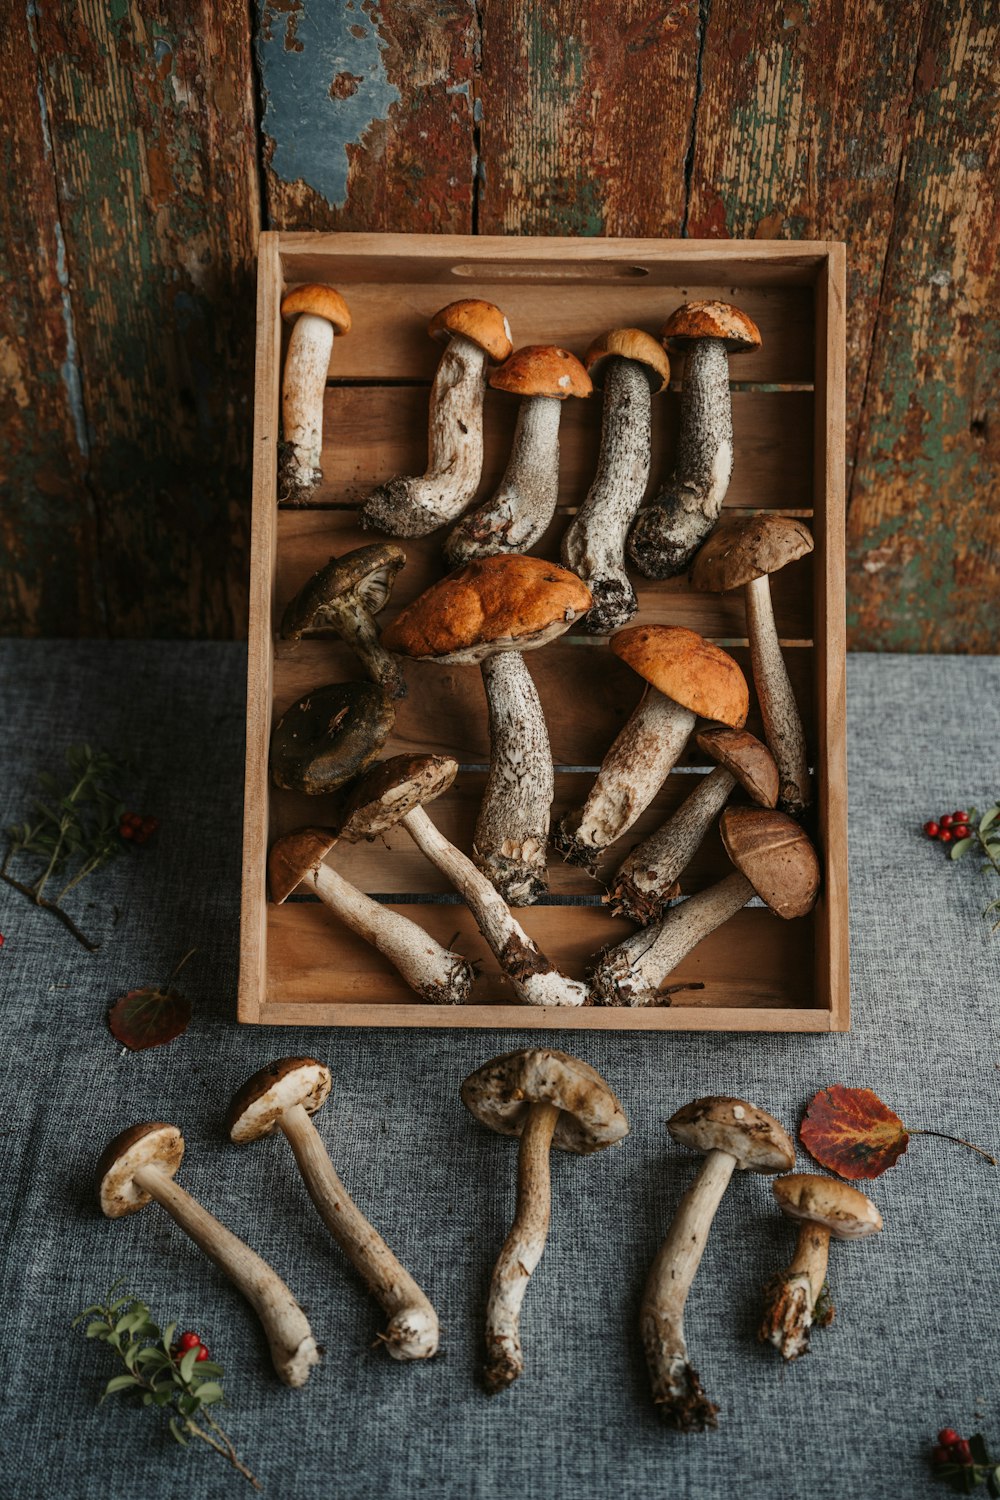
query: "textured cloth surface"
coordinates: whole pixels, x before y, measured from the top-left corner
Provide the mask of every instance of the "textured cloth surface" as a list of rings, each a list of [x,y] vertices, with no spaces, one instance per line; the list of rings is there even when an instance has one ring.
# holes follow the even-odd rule
[[[970,863],[954,867],[916,831],[927,816],[997,794],[997,661],[860,656],[849,660],[851,907],[854,1027],[845,1037],[561,1033],[557,1044],[593,1063],[617,1090],[633,1126],[623,1146],[592,1158],[554,1157],[552,1237],[524,1301],[525,1377],[492,1401],[476,1387],[485,1288],[512,1211],[516,1146],[478,1126],[457,1101],[461,1078],[491,1055],[540,1039],[532,1032],[240,1029],[233,1023],[238,955],[244,650],[228,645],[0,643],[3,826],[24,815],[36,769],[60,770],[63,749],[82,740],[135,755],[132,805],[161,819],[157,841],[93,879],[74,911],[107,941],[88,957],[55,922],[0,886],[3,1103],[3,1407],[0,1416],[0,1497],[227,1497],[250,1488],[209,1451],[177,1448],[152,1413],[96,1397],[115,1367],[109,1350],[69,1331],[70,1318],[120,1277],[162,1317],[197,1329],[224,1366],[231,1406],[222,1418],[269,1495],[286,1500],[440,1497],[444,1500],[693,1500],[940,1496],[925,1459],[937,1427],[982,1428],[1000,1450],[997,1343],[998,1173],[973,1154],[925,1137],[871,1190],[887,1226],[872,1242],[833,1246],[830,1277],[838,1318],[790,1368],[755,1341],[762,1282],[788,1258],[794,1234],[774,1208],[768,1179],[740,1173],[724,1197],[687,1309],[688,1342],[708,1393],[722,1407],[719,1431],[687,1438],[662,1430],[650,1406],[635,1317],[646,1271],[698,1162],[669,1139],[662,1123],[680,1104],[706,1092],[742,1095],[772,1110],[792,1131],[810,1094],[830,1082],[872,1086],[911,1125],[947,1130],[998,1150],[1000,946],[979,914],[989,888]],[[283,1139],[230,1146],[220,1125],[231,1092],[266,1061],[312,1051],[332,1066],[335,1092],[316,1121],[349,1188],[438,1306],[445,1354],[424,1366],[396,1366],[374,1343],[382,1318],[316,1218]],[[256,1319],[235,1291],[157,1207],[113,1223],[99,1216],[91,1179],[100,1148],[122,1127],[142,1118],[177,1122],[189,1145],[179,1180],[275,1266],[307,1308],[326,1357],[300,1392],[276,1382]],[[162,979],[195,946],[181,983],[196,1005],[190,1031],[164,1049],[127,1055],[104,1028],[107,1005],[130,988]]]

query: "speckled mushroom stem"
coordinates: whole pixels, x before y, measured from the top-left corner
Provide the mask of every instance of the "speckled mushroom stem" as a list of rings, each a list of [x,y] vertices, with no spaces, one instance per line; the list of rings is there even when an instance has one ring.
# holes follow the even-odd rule
[[[624,555],[627,532],[640,506],[648,482],[651,458],[651,387],[645,371],[634,361],[615,356],[608,360],[604,383],[601,444],[595,477],[584,502],[563,538],[561,555],[565,564],[581,577],[593,593],[593,605],[581,624],[589,634],[609,633],[623,625],[637,612],[638,603],[625,569]]]
[[[778,638],[774,617],[768,576],[764,575],[745,585],[744,593],[752,672],[767,740],[778,767],[780,780],[779,808],[790,816],[799,817],[812,800],[804,731]]]
[[[560,1111],[554,1104],[536,1102],[530,1106],[520,1138],[515,1218],[496,1263],[492,1277],[486,1317],[486,1361],[483,1379],[491,1395],[511,1385],[523,1372],[524,1362],[519,1333],[520,1312],[528,1282],[544,1251],[550,1223],[551,1200],[550,1183],[550,1146]]]
[[[672,899],[679,894],[679,877],[698,849],[736,784],[736,778],[722,766],[716,766],[710,773],[697,777],[695,787],[671,818],[630,852],[615,875],[609,899],[613,915],[626,917],[643,925],[659,920]]]
[[[359,609],[343,608],[336,611],[336,628],[339,635],[361,660],[370,678],[382,687],[391,699],[400,699],[406,696],[406,684],[401,662],[382,646],[376,624],[368,613]]]
[[[554,772],[548,732],[538,693],[520,652],[499,652],[480,663],[487,700],[490,738],[490,770],[474,833],[473,856],[477,865],[511,906],[533,905],[547,889],[546,853],[554,788]]]
[[[300,313],[292,329],[287,350],[283,379],[282,412],[283,448],[279,487],[283,499],[292,503],[304,504],[323,478],[320,467],[323,433],[323,404],[335,333],[333,324],[325,318],[309,313]]]
[[[788,1268],[773,1280],[768,1289],[767,1302],[759,1336],[779,1350],[786,1361],[793,1361],[808,1352],[810,1332],[814,1322],[814,1312],[826,1280],[831,1230],[822,1225],[806,1221],[800,1228],[794,1257]]]
[[[458,566],[477,558],[503,553],[523,553],[529,551],[546,530],[554,514],[558,496],[560,399],[542,396],[526,396],[521,401],[510,455],[501,484],[492,498],[465,517],[449,535],[443,551],[450,566]]]
[[[234,1284],[257,1313],[267,1338],[276,1372],[283,1383],[297,1388],[306,1382],[310,1367],[318,1362],[320,1356],[307,1319],[286,1284],[267,1263],[209,1213],[163,1171],[154,1166],[141,1166],[134,1172],[134,1184],[150,1195]]]
[[[677,456],[673,474],[651,503],[640,511],[628,539],[628,554],[640,572],[648,578],[668,578],[684,572],[718,519],[730,481],[733,459],[733,438],[728,359],[724,340],[708,338],[693,343],[686,352]]]

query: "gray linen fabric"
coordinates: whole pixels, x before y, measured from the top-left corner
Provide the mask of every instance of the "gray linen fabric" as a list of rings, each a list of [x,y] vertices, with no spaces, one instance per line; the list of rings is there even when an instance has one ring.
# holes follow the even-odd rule
[[[594,1064],[618,1091],[633,1124],[624,1146],[589,1159],[555,1158],[552,1238],[527,1294],[523,1325],[528,1372],[514,1389],[490,1401],[475,1385],[485,1287],[512,1209],[515,1147],[472,1122],[457,1101],[460,1079],[489,1055],[532,1041],[526,1033],[237,1029],[232,1020],[237,972],[244,650],[228,645],[6,643],[0,647],[2,823],[22,815],[33,769],[58,769],[63,748],[84,738],[139,755],[132,802],[162,819],[159,841],[95,879],[79,911],[108,940],[89,958],[53,922],[0,888],[3,1106],[3,1408],[0,1414],[0,1495],[11,1500],[234,1496],[249,1488],[211,1453],[177,1449],[151,1413],[97,1400],[111,1355],[68,1330],[71,1316],[120,1276],[165,1319],[198,1329],[226,1368],[230,1430],[270,1496],[456,1500],[714,1500],[813,1500],[856,1493],[870,1500],[936,1495],[925,1457],[938,1425],[985,1429],[1000,1450],[997,1356],[998,1174],[975,1156],[933,1139],[915,1139],[901,1165],[871,1187],[887,1229],[871,1243],[833,1247],[830,1272],[838,1319],[790,1369],[754,1341],[762,1282],[788,1257],[793,1233],[773,1209],[768,1180],[741,1174],[725,1195],[688,1308],[689,1343],[708,1392],[723,1407],[718,1432],[685,1438],[662,1430],[649,1404],[635,1317],[645,1272],[697,1161],[670,1142],[662,1122],[680,1104],[707,1091],[746,1095],[793,1127],[814,1089],[834,1081],[873,1086],[912,1125],[950,1130],[998,1149],[1000,946],[978,914],[987,887],[971,866],[951,867],[914,831],[928,814],[997,794],[997,661],[858,657],[849,661],[851,892],[854,1028],[846,1037],[564,1034],[558,1043]],[[349,1187],[439,1307],[445,1353],[427,1366],[397,1367],[373,1344],[381,1317],[321,1228],[281,1139],[235,1149],[219,1124],[231,1091],[264,1062],[295,1051],[315,1052],[333,1067],[334,1094],[317,1122]],[[95,1159],[109,1136],[141,1117],[175,1120],[189,1143],[180,1181],[279,1269],[309,1312],[326,1357],[302,1392],[278,1385],[254,1316],[225,1280],[156,1207],[114,1224],[99,1216],[91,1183]],[[182,980],[197,1009],[189,1032],[163,1050],[125,1055],[103,1026],[108,1003],[131,987],[165,977],[190,946],[198,949]]]

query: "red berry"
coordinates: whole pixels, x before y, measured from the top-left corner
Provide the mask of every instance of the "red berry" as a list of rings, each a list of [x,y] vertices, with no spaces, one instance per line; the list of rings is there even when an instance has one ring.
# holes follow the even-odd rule
[[[954,812],[952,816],[954,823],[967,823],[968,819],[968,815],[967,812],[959,810]]]
[[[5,939],[3,934],[0,934],[0,947],[4,946]]]
[[[939,835],[940,842],[948,843],[952,841],[953,835],[949,829],[943,829]]]
[[[950,828],[953,822],[955,821],[953,815],[947,814],[940,817],[940,824],[942,828]]]
[[[951,1452],[953,1461],[962,1465],[971,1465],[973,1462],[970,1445],[967,1440],[961,1439],[959,1441],[951,1445]]]
[[[130,825],[123,823],[119,829],[120,836],[124,839],[133,840],[135,835],[134,830]]]
[[[923,830],[927,836],[933,839],[937,837],[940,831],[939,824],[933,820],[923,824]]]
[[[202,1344],[196,1357],[196,1363],[207,1361],[210,1357],[208,1348]]]
[[[968,824],[958,824],[953,826],[953,833],[955,838],[962,839],[969,837],[970,831]]]
[[[186,1331],[181,1334],[177,1340],[176,1347],[181,1354],[186,1353],[192,1349],[200,1347],[201,1342],[199,1336],[195,1333],[191,1331]]]
[[[953,1428],[947,1427],[940,1430],[938,1434],[938,1443],[944,1447],[949,1447],[961,1441],[960,1434]]]
[[[953,1462],[950,1449],[941,1446],[937,1446],[932,1450],[931,1457],[931,1462],[935,1465],[943,1465]]]

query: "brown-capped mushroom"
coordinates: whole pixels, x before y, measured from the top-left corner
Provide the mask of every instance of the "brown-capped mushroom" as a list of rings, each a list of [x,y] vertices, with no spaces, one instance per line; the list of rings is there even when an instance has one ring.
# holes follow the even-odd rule
[[[344,335],[351,330],[351,314],[342,296],[331,285],[309,284],[294,288],[281,299],[281,315],[287,320],[294,320],[285,360],[282,399],[283,442],[279,485],[282,498],[292,503],[305,504],[322,479],[321,460],[323,433],[323,401],[335,334]]]
[[[486,1360],[483,1380],[490,1395],[507,1388],[525,1368],[519,1332],[520,1311],[528,1282],[544,1251],[551,1216],[550,1151],[552,1147],[584,1155],[617,1143],[628,1134],[629,1124],[620,1103],[604,1079],[589,1065],[563,1052],[538,1047],[493,1058],[464,1080],[461,1090],[462,1102],[485,1126],[501,1134],[520,1137],[516,1210],[514,1220],[493,1271],[486,1317]]]
[[[272,732],[270,751],[271,778],[278,787],[321,796],[334,791],[361,773],[377,756],[394,726],[395,710],[384,689],[374,683],[347,682],[312,689],[288,709]]]
[[[306,632],[331,631],[347,643],[363,663],[371,678],[393,699],[405,698],[406,686],[400,663],[380,645],[375,617],[390,599],[396,575],[405,564],[407,555],[394,543],[379,543],[350,551],[339,558],[331,558],[326,566],[315,573],[286,606],[281,623],[280,638],[298,642]]]
[[[768,1287],[767,1304],[758,1337],[778,1349],[786,1361],[793,1361],[808,1352],[811,1327],[829,1325],[835,1313],[825,1285],[831,1236],[840,1240],[862,1239],[880,1232],[884,1224],[877,1208],[863,1193],[843,1182],[814,1174],[790,1174],[774,1181],[773,1190],[782,1213],[801,1224],[794,1257],[789,1267],[774,1278]]]
[[[733,462],[733,440],[728,355],[749,352],[760,347],[762,337],[753,321],[739,309],[727,303],[710,301],[685,304],[673,313],[661,331],[663,342],[671,351],[685,354],[677,454],[674,470],[661,491],[638,514],[628,541],[628,555],[644,577],[665,579],[682,573],[717,522],[730,480]]]
[[[322,1220],[389,1318],[388,1326],[380,1338],[392,1358],[401,1361],[423,1360],[436,1354],[439,1341],[438,1317],[428,1299],[354,1202],[336,1172],[311,1117],[327,1100],[332,1082],[329,1069],[312,1057],[289,1057],[274,1063],[255,1073],[234,1096],[225,1125],[233,1143],[247,1143],[280,1130],[289,1143],[310,1196]]]
[[[666,1423],[682,1431],[700,1431],[717,1425],[718,1407],[709,1401],[689,1360],[684,1328],[684,1308],[704,1250],[714,1216],[735,1169],[771,1174],[788,1171],[794,1164],[794,1146],[782,1126],[768,1113],[744,1100],[723,1096],[698,1099],[678,1110],[666,1124],[672,1139],[705,1155],[696,1178],[681,1199],[666,1238],[650,1269],[643,1296],[640,1315],[641,1333],[651,1379],[653,1399]]]
[[[500,553],[515,554],[527,552],[541,537],[553,519],[558,497],[559,457],[559,427],[563,401],[570,397],[588,397],[593,389],[588,373],[571,352],[554,346],[526,346],[514,352],[489,378],[490,387],[521,397],[511,454],[499,487],[493,496],[462,519],[446,539],[444,554],[450,566],[457,567],[475,559]]]
[[[423,536],[458,517],[473,500],[481,478],[483,458],[483,409],[488,361],[505,361],[512,348],[509,324],[498,306],[478,299],[463,299],[438,310],[427,327],[430,337],[446,342],[430,393],[427,471],[420,477],[397,477],[373,490],[364,503],[361,515],[362,524],[398,536]]]
[[[134,1213],[154,1199],[242,1293],[258,1315],[268,1341],[275,1370],[284,1383],[297,1388],[306,1382],[310,1367],[319,1361],[319,1353],[307,1319],[286,1284],[263,1259],[217,1220],[173,1180],[184,1155],[184,1140],[176,1126],[161,1121],[136,1125],[118,1135],[107,1145],[98,1165],[98,1188],[101,1211],[111,1219]]]

